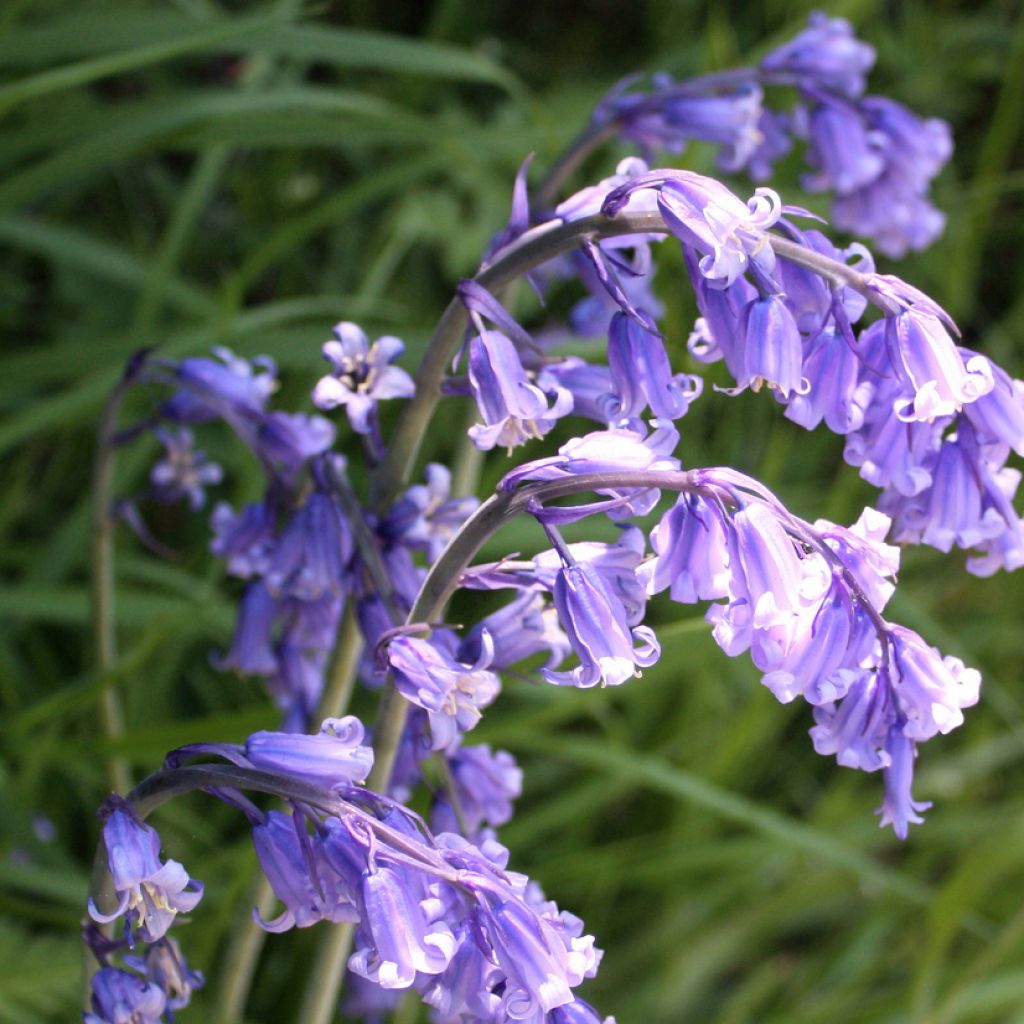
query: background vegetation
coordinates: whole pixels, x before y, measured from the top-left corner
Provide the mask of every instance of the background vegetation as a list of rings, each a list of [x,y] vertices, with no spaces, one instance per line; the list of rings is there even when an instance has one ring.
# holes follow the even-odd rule
[[[688,75],[746,62],[803,26],[805,4],[591,0],[577,5],[440,0],[432,4],[101,0],[9,0],[0,7],[0,448],[4,468],[0,529],[0,1023],[75,1019],[80,984],[78,938],[107,755],[124,754],[138,778],[157,766],[167,748],[196,739],[236,740],[276,719],[260,686],[214,670],[209,653],[228,644],[237,592],[205,553],[206,521],[182,508],[146,508],[153,530],[182,557],[161,563],[125,534],[118,543],[119,660],[111,673],[95,671],[87,625],[88,475],[100,405],[130,353],[147,344],[175,357],[221,344],[280,360],[288,401],[306,408],[323,338],[339,318],[404,336],[414,357],[453,288],[506,217],[512,173],[530,150],[543,168],[616,79],[639,68]],[[960,556],[908,551],[894,616],[984,673],[983,703],[956,734],[929,742],[920,761],[918,795],[937,805],[904,845],[874,825],[882,780],[837,768],[811,751],[806,707],[777,705],[746,659],[726,660],[698,615],[660,607],[664,656],[657,667],[621,690],[573,692],[515,684],[486,718],[479,737],[515,752],[526,770],[526,792],[504,836],[518,865],[585,920],[608,952],[600,977],[583,993],[622,1024],[642,1022],[1024,1022],[1024,607],[1021,578],[968,579]],[[946,304],[974,346],[1024,375],[1023,167],[1024,26],[1015,3],[850,2],[833,4],[880,53],[871,88],[952,122],[958,148],[935,193],[949,229],[933,250],[902,262],[898,272]],[[803,516],[851,520],[872,494],[840,460],[840,441],[787,424],[767,396],[706,396],[682,424],[689,464],[732,463],[765,479]],[[243,825],[199,797],[167,807],[158,818],[169,851],[207,883],[208,896],[179,938],[211,980],[254,867]],[[317,929],[270,940],[251,1008],[253,1021],[288,1020]],[[219,496],[237,502],[256,493],[255,468],[216,430],[202,443],[229,471]],[[680,353],[694,310],[671,269],[659,281],[669,335]],[[108,685],[122,688],[130,731],[114,750],[100,738],[96,703]],[[142,443],[121,458],[118,492],[140,492],[155,450]],[[204,994],[181,1020],[212,1020]],[[444,458],[451,430],[430,437],[430,456]],[[524,293],[516,309],[531,324],[543,315]],[[514,532],[501,540],[504,551],[538,543]],[[773,184],[796,197],[794,165]],[[597,178],[615,163],[608,151],[589,168]],[[691,166],[708,166],[709,154],[693,149]]]

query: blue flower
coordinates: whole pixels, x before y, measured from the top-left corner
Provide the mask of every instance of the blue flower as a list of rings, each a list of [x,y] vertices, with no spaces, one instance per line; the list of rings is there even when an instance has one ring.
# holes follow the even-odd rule
[[[723,185],[714,179],[684,170],[654,170],[612,190],[606,197],[602,209],[606,215],[613,216],[625,207],[634,192],[650,189],[656,191],[658,207],[669,230],[686,245],[703,254],[699,264],[701,274],[715,287],[728,287],[753,263],[765,277],[770,278],[775,262],[774,252],[764,233],[777,222],[782,211],[781,202],[774,190],[758,188],[753,198],[745,204]]]
[[[812,12],[809,17],[808,27],[794,38],[772,52],[760,62],[760,68],[773,80],[793,84],[809,84],[832,90],[849,97],[855,97],[864,93],[865,75],[875,64],[875,51],[870,45],[856,38],[849,22],[841,18],[833,18],[822,12]]]
[[[604,406],[608,422],[640,417],[648,406],[655,417],[671,421],[684,416],[691,402],[700,395],[703,383],[700,378],[684,374],[674,374],[662,339],[622,312],[618,312],[611,318],[607,354],[613,389]]]
[[[193,511],[200,509],[205,503],[205,486],[220,483],[223,478],[223,469],[217,464],[209,461],[204,452],[194,449],[194,436],[186,426],[175,430],[157,430],[157,436],[165,446],[165,456],[152,467],[150,478],[159,501],[172,502],[187,498]]]
[[[400,339],[390,336],[380,337],[371,346],[364,332],[353,322],[341,322],[334,329],[335,338],[322,346],[323,357],[332,365],[331,373],[320,379],[313,391],[313,402],[321,409],[344,407],[352,429],[361,434],[372,433],[377,403],[383,400],[411,397],[415,392],[414,382],[406,371],[390,364],[404,352],[404,346]]]
[[[83,1024],[161,1024],[167,1005],[167,995],[158,985],[135,974],[112,967],[103,967],[92,978],[91,1012],[84,1013]]]
[[[462,664],[439,646],[423,639],[397,635],[387,646],[388,663],[394,672],[396,687],[404,697],[428,712],[434,750],[450,748],[459,735],[474,728],[481,716],[481,710],[494,700],[500,688],[499,678],[486,668],[492,653],[489,642],[485,641],[481,655],[476,664]]]
[[[201,357],[187,358],[174,365],[175,378],[181,389],[163,406],[162,413],[174,421],[185,423],[197,423],[219,418],[234,422],[244,418],[262,415],[269,397],[277,387],[276,364],[268,357],[261,357],[251,361],[237,356],[226,347],[213,348],[216,359]]]
[[[469,436],[479,449],[488,450],[497,446],[504,447],[509,451],[531,439],[542,437],[550,431],[557,420],[572,410],[573,402],[571,392],[557,385],[550,405],[548,395],[529,380],[512,342],[500,331],[486,331],[471,340],[469,356],[469,385],[485,423],[470,427]]]
[[[653,665],[660,655],[660,646],[652,630],[644,625],[630,629],[624,605],[593,563],[583,562],[564,566],[555,582],[553,596],[560,620],[581,663],[571,671],[542,670],[541,675],[548,682],[585,688],[599,684],[616,686],[639,674],[638,668]]]
[[[187,913],[197,905],[203,894],[202,883],[192,880],[181,864],[172,860],[162,863],[159,859],[161,842],[157,832],[140,820],[126,800],[113,795],[105,806],[106,819],[103,829],[103,837],[107,852],[107,861],[118,900],[116,908],[109,914],[102,914],[90,897],[88,908],[90,916],[99,923],[107,923],[122,915],[126,915],[126,928],[148,942],[155,942],[164,935],[178,913]]]
[[[330,787],[364,781],[373,765],[373,749],[362,744],[364,730],[361,722],[353,716],[325,719],[318,733],[313,735],[294,733],[259,731],[249,736],[243,747],[245,759],[255,768],[265,771],[278,772],[315,785]]]

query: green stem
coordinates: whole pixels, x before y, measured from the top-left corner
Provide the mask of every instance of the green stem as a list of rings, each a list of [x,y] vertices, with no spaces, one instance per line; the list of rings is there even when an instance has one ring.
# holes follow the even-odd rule
[[[106,403],[98,430],[91,485],[91,530],[90,589],[91,621],[96,665],[101,672],[109,673],[117,661],[115,606],[114,539],[114,519],[112,515],[112,495],[116,464],[116,451],[113,440],[124,395],[133,375],[130,369],[128,374],[116,385]],[[105,738],[112,743],[119,741],[124,735],[124,716],[116,685],[112,680],[104,689],[100,703],[101,725]],[[114,790],[123,794],[132,786],[127,760],[115,753],[107,759],[106,768],[107,783]]]

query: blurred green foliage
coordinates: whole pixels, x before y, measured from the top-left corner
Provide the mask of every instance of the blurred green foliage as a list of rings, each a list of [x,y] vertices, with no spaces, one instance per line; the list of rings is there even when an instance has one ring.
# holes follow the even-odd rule
[[[0,9],[0,435],[5,497],[0,505],[0,1023],[71,1019],[80,993],[78,938],[107,754],[124,754],[140,778],[175,744],[237,738],[276,719],[257,685],[214,671],[208,653],[229,641],[235,592],[205,553],[206,523],[182,509],[148,509],[154,530],[182,555],[161,564],[125,535],[118,543],[119,664],[105,675],[94,671],[87,625],[88,472],[99,408],[127,357],[146,344],[174,356],[222,345],[279,359],[286,385],[280,404],[304,406],[328,328],[342,317],[405,337],[413,360],[459,277],[471,273],[489,236],[505,222],[515,167],[532,150],[541,169],[582,125],[592,105],[617,78],[637,69],[693,74],[746,62],[803,26],[805,4],[590,0],[578,5],[441,0],[428,4],[101,0],[8,0]],[[957,733],[926,745],[916,792],[937,805],[904,845],[874,827],[881,780],[837,768],[811,752],[806,707],[778,707],[747,661],[723,658],[697,614],[659,605],[661,663],[621,691],[568,692],[513,683],[478,735],[517,753],[526,769],[526,792],[504,836],[517,865],[583,918],[608,952],[601,974],[583,993],[620,1022],[936,1022],[1024,1022],[1024,602],[1019,578],[967,579],[961,557],[908,551],[894,616],[983,671],[984,700]],[[1024,372],[1024,137],[1024,29],[1017,4],[855,0],[834,5],[880,53],[870,87],[953,123],[958,149],[935,194],[950,220],[945,238],[898,271],[951,309],[969,344]],[[765,479],[803,516],[851,520],[872,494],[840,460],[841,443],[785,423],[768,397],[707,395],[682,425],[688,464],[732,463]],[[212,979],[254,865],[242,824],[198,796],[160,811],[167,849],[207,883],[208,896],[179,938]],[[289,1020],[317,930],[270,940],[251,1006],[253,1021]],[[237,502],[257,492],[256,470],[214,432],[203,443],[230,471],[221,496]],[[115,751],[99,736],[96,701],[108,685],[121,687],[130,729]],[[670,269],[659,280],[669,337],[680,349],[694,311]],[[143,445],[121,458],[118,492],[139,491],[154,450]],[[494,554],[538,543],[526,526],[502,536]],[[774,184],[786,198],[798,196],[795,165]],[[429,437],[427,456],[445,458],[450,430]],[[530,323],[543,317],[524,291],[516,309]],[[182,1020],[212,1019],[203,993]],[[615,163],[607,150],[586,169],[599,177]],[[53,821],[55,841],[38,838],[37,815]]]

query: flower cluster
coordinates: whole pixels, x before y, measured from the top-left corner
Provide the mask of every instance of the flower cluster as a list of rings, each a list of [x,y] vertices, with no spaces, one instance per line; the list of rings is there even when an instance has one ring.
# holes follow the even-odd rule
[[[765,57],[756,67],[679,83],[664,74],[655,75],[646,90],[634,91],[635,79],[623,81],[595,108],[594,125],[612,125],[623,139],[639,144],[646,157],[659,150],[680,154],[691,139],[720,144],[719,167],[727,173],[745,169],[758,181],[771,177],[773,164],[788,153],[795,139],[805,140],[811,171],[802,182],[807,191],[834,193],[832,216],[837,227],[872,239],[882,253],[894,257],[929,246],[942,232],[945,217],[928,200],[929,185],[952,154],[949,124],[937,119],[921,119],[903,105],[886,97],[865,95],[865,77],[876,61],[873,48],[855,37],[849,22],[815,11],[804,31]],[[764,89],[781,86],[796,90],[798,100],[787,109],[774,109],[764,103]]]
[[[897,277],[878,273],[870,251],[800,225],[811,215],[762,186],[747,201],[713,177],[628,157],[611,176],[541,210],[529,203],[526,161],[514,184],[511,216],[473,279],[462,282],[414,378],[397,364],[404,345],[343,321],[322,349],[331,369],[311,391],[319,411],[344,410],[347,428],[317,414],[270,410],[276,366],[216,349],[213,358],[144,359],[137,379],[166,390],[153,415],[118,439],[152,429],[166,450],[151,472],[152,497],[200,506],[225,473],[194,448],[194,431],[217,420],[231,428],[263,468],[264,489],[244,506],[214,505],[210,549],[242,585],[234,639],[217,666],[266,679],[283,715],[280,729],[255,732],[244,744],[193,743],[168,755],[162,785],[187,780],[245,814],[262,871],[282,909],[255,924],[272,933],[327,922],[352,930],[348,1006],[369,1016],[415,990],[440,1024],[599,1024],[598,1014],[574,990],[595,973],[601,956],[582,924],[512,870],[494,831],[510,820],[523,777],[512,753],[466,740],[511,676],[567,687],[626,686],[662,655],[647,603],[661,592],[683,605],[707,601],[706,620],[726,656],[747,654],[777,700],[807,702],[815,751],[884,779],[881,821],[902,839],[930,805],[911,794],[918,745],[957,727],[979,695],[980,674],[885,616],[904,542],[970,550],[969,570],[980,575],[1024,565],[1024,526],[1012,503],[1021,473],[1007,465],[1011,451],[1024,455],[1024,384],[961,343],[954,323],[936,302]],[[926,190],[950,151],[946,127],[863,91],[875,55],[842,20],[815,14],[806,30],[753,67],[680,84],[658,75],[647,92],[625,82],[604,99],[567,165],[614,132],[645,150],[680,153],[691,138],[720,144],[720,167],[763,176],[798,136],[808,140],[810,189],[834,191],[836,223],[871,237],[890,256],[929,243],[942,226]],[[655,253],[666,240],[679,245],[700,315],[685,347],[698,367],[720,361],[731,378],[723,393],[763,392],[808,431],[822,424],[844,438],[845,457],[881,494],[851,527],[799,519],[759,482],[729,467],[683,469],[679,430],[694,401],[720,401],[678,362],[684,346],[663,334],[653,282]],[[88,907],[96,923],[124,918],[123,938],[88,933],[97,962],[89,1024],[163,1020],[199,982],[166,932],[203,894],[178,862],[159,860],[160,840],[126,799],[105,804],[103,838],[113,893]],[[480,451],[506,450],[580,429],[551,453],[510,465],[487,502],[452,494],[453,470],[434,462],[409,486],[419,442],[440,399],[471,400],[479,416],[464,440]],[[603,340],[604,360],[560,352],[564,331],[529,332],[503,303],[503,281],[524,274],[539,291],[572,276],[588,293],[570,315],[574,334]],[[504,521],[529,514],[548,538],[544,551],[473,565],[477,553]],[[356,678],[384,695],[371,749],[361,722],[340,705]],[[476,592],[487,613],[459,628],[446,621],[447,600],[457,588]],[[565,541],[559,529],[603,515],[619,530],[616,541]],[[367,494],[334,443],[347,433],[370,479]],[[763,105],[766,88],[796,88],[798,105],[782,114]],[[264,810],[243,792],[248,786],[281,798],[285,809]],[[431,792],[422,818],[405,806],[424,782]],[[401,416],[392,434],[380,403],[394,400]]]

